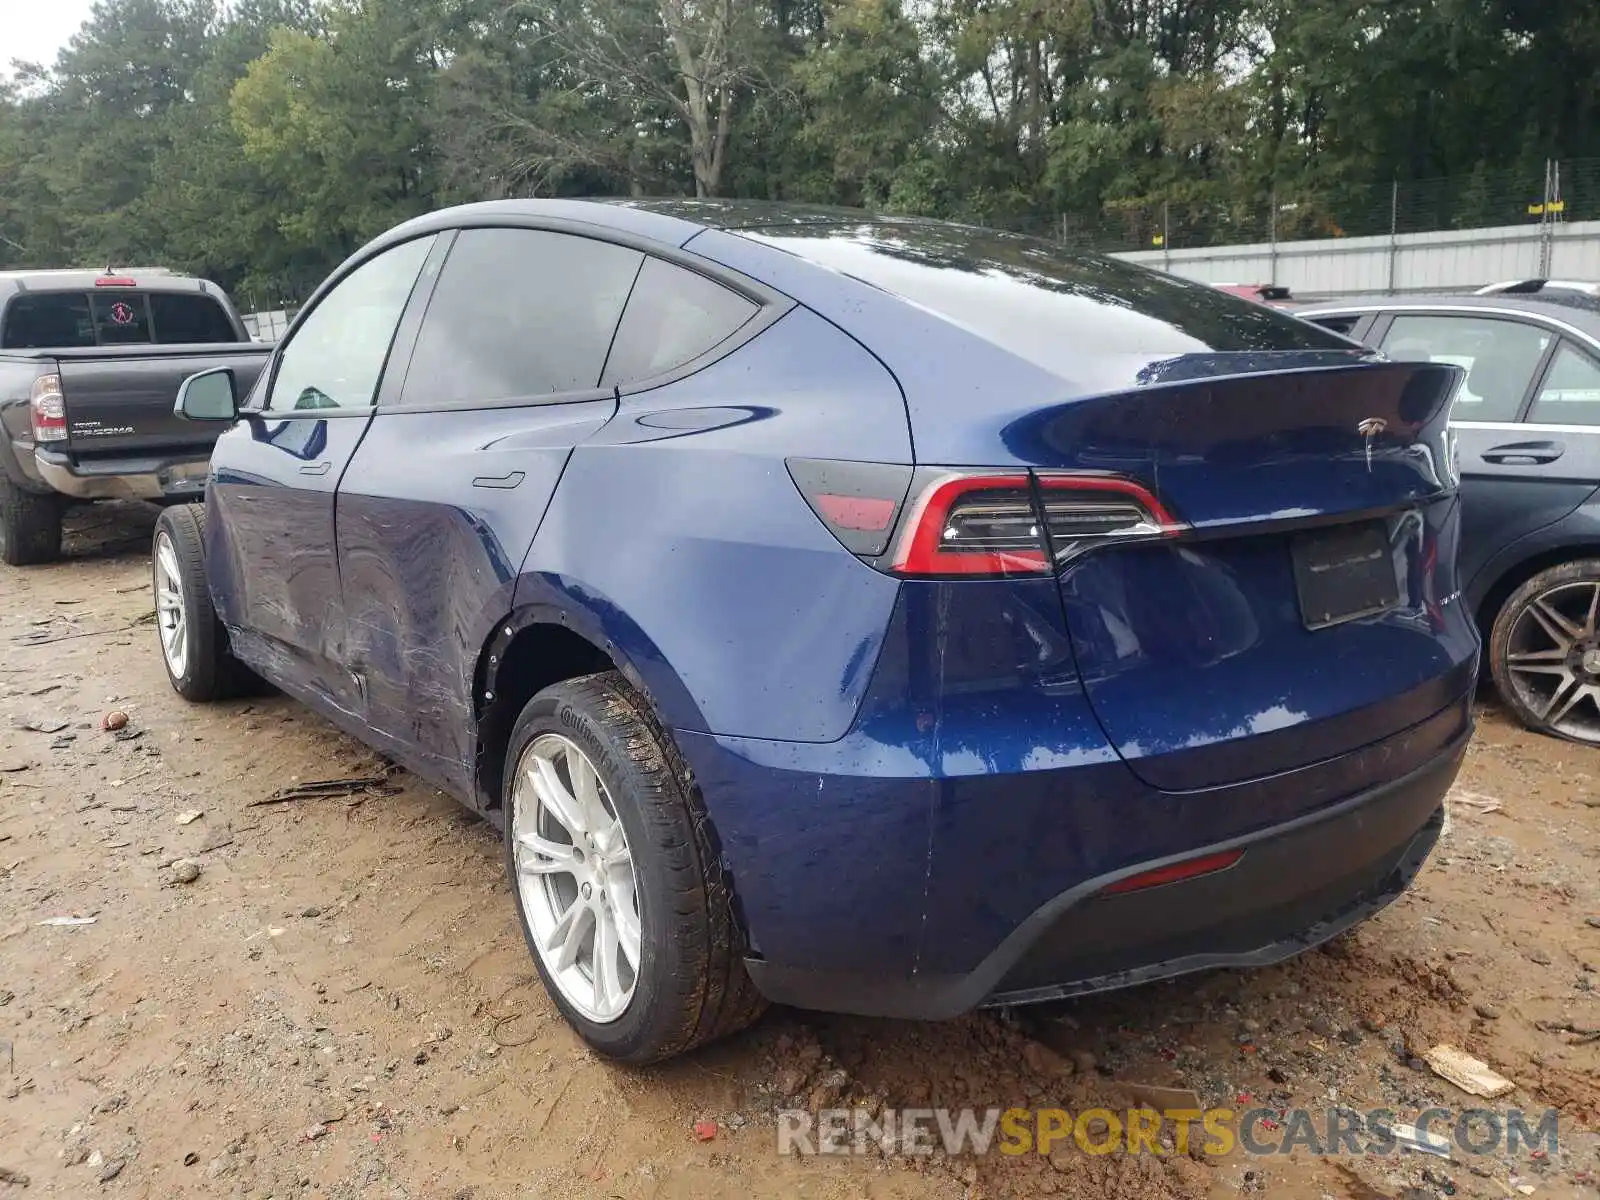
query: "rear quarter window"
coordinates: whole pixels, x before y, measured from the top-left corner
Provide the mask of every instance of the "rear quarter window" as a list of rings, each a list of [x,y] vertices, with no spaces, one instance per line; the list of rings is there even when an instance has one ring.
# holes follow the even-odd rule
[[[646,258],[632,290],[613,343],[602,380],[602,386],[625,385],[670,372],[694,360],[733,335],[757,313],[759,305],[702,275],[655,258]]]

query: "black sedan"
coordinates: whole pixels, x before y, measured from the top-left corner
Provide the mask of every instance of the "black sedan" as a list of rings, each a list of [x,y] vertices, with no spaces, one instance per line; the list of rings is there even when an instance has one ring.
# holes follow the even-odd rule
[[[1574,287],[1520,287],[1511,293],[1369,299],[1307,306],[1296,315],[1381,349],[1393,359],[1455,363],[1468,371],[1455,403],[1453,420],[1460,460],[1462,505],[1460,578],[1487,645],[1489,669],[1504,700],[1527,726],[1580,741],[1600,744],[1600,381],[1600,298]]]

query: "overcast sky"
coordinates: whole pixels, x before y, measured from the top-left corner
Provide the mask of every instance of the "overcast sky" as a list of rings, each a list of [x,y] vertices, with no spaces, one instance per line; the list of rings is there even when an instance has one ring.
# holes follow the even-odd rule
[[[52,65],[55,57],[88,16],[93,0],[0,0],[0,73],[9,77],[11,59],[19,59]]]

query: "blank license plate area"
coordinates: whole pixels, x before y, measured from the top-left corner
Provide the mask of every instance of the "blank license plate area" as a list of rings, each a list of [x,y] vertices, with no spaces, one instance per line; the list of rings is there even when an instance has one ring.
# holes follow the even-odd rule
[[[1308,629],[1316,630],[1392,609],[1401,605],[1399,583],[1385,526],[1379,521],[1315,531],[1296,537],[1291,545],[1295,577],[1302,619]]]

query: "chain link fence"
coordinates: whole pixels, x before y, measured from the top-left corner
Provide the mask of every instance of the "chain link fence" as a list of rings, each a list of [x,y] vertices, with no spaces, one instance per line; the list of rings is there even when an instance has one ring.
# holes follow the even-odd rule
[[[1483,170],[1465,175],[1380,185],[1351,185],[1314,190],[1276,189],[1262,196],[1204,203],[1127,201],[1109,204],[1092,220],[1065,214],[1010,220],[976,218],[976,222],[1055,239],[1074,248],[1109,253],[1283,243],[1312,240],[1399,235],[1524,225],[1537,227],[1600,219],[1600,158],[1545,162],[1543,169]],[[240,285],[233,297],[253,335],[267,341],[277,340],[321,279],[297,275],[254,279]]]
[[[1103,252],[1178,249],[1416,233],[1600,219],[1600,158],[1546,162],[1542,177],[1537,170],[1478,171],[1468,175],[1377,185],[1356,185],[1314,190],[1276,189],[1263,196],[1197,204],[1173,201],[1112,203],[1092,220],[1063,215],[1052,235],[1070,246]]]

